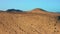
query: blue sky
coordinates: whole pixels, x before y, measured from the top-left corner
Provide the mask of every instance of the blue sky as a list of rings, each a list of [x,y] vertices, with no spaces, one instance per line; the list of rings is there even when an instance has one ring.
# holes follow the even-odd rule
[[[45,10],[53,12],[57,12],[58,11],[59,13],[60,9],[60,0],[0,0],[0,10],[12,9],[16,9],[25,10],[31,10],[35,8],[41,8]]]

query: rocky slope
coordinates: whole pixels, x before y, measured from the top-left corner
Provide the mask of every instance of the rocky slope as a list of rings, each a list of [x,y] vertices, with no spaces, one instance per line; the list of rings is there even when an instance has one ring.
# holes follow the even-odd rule
[[[0,34],[60,34],[60,14],[47,12],[37,9],[35,9],[30,12],[0,12]]]

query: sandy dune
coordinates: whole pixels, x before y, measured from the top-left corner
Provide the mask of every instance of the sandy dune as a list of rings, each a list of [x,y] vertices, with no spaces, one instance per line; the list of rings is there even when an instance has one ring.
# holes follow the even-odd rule
[[[54,13],[45,12],[38,9],[34,9],[36,10],[32,10],[31,12],[24,12],[26,13],[22,12],[23,13],[19,12],[21,13],[17,12],[0,12],[0,34],[60,34],[60,14]]]

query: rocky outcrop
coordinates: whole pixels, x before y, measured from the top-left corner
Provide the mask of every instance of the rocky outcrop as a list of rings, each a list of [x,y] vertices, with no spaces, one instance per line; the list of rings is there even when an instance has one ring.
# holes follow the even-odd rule
[[[33,10],[30,12],[24,12],[26,13],[22,12],[12,12],[14,13],[10,12],[0,12],[0,34],[60,34],[60,14],[53,13],[42,11],[38,9],[36,10],[37,9]]]

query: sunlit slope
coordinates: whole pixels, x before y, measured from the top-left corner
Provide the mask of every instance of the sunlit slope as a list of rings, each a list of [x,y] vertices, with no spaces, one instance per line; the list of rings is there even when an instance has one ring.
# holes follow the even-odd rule
[[[23,13],[19,12],[21,13],[15,12],[0,12],[0,34],[60,34],[60,20],[58,20],[58,17],[60,14],[55,14],[51,13],[53,14],[49,13],[42,13],[44,12],[41,13],[37,12],[39,13],[33,12],[24,12],[26,13],[22,12]]]

